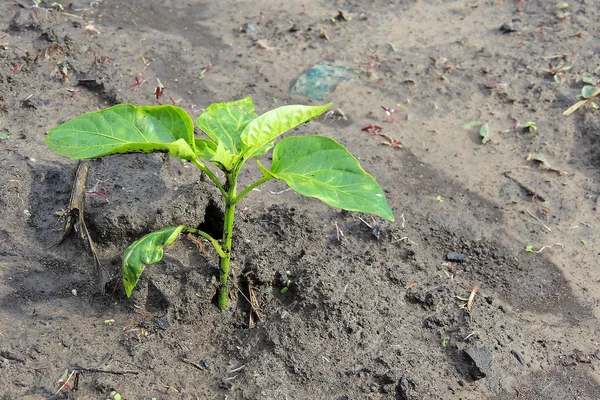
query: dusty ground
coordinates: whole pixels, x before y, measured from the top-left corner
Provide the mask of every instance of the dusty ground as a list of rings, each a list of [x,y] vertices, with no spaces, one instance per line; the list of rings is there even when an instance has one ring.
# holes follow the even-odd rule
[[[27,1],[0,3],[0,208],[0,390],[6,399],[72,398],[105,400],[113,389],[127,399],[583,399],[600,399],[600,297],[598,188],[600,113],[589,105],[566,117],[561,113],[576,102],[586,76],[600,76],[600,14],[595,0],[572,0],[565,10],[552,1],[312,1],[256,1],[136,0],[75,1],[63,11],[23,8]],[[169,249],[164,262],[148,268],[135,304],[124,296],[118,282],[120,252],[144,232],[175,223],[202,224],[207,229],[217,229],[220,203],[215,190],[193,169],[161,155],[128,155],[91,161],[87,189],[108,196],[87,195],[86,218],[105,270],[97,271],[88,249],[76,235],[55,249],[48,249],[60,236],[59,210],[68,205],[75,163],[52,154],[43,143],[46,130],[80,114],[119,103],[154,104],[157,77],[166,88],[161,102],[176,102],[196,117],[209,103],[253,96],[259,114],[280,104],[333,102],[334,113],[297,129],[296,134],[319,132],[346,145],[385,189],[397,219],[394,223],[376,221],[384,229],[378,240],[357,216],[300,197],[276,182],[250,194],[238,216],[231,308],[221,313],[212,302],[217,259],[184,238]],[[319,61],[358,69],[359,76],[338,86],[323,102],[287,94],[297,77]],[[262,320],[248,329],[248,280],[261,304]],[[78,372],[77,391],[60,390],[59,379],[65,370]],[[380,145],[386,139],[361,129],[371,124],[403,145],[402,149]],[[462,125],[475,120],[489,125],[489,141],[482,146],[478,125],[463,130]],[[574,64],[557,82],[542,67]],[[565,174],[543,169],[525,157],[531,152]],[[473,288],[479,286],[470,313],[463,308]],[[446,260],[451,251],[465,255],[464,263]],[[248,183],[260,173],[253,168],[241,178]],[[380,106],[395,110],[393,123]],[[529,121],[536,122],[537,132],[522,127]],[[506,22],[514,32],[499,29]],[[335,224],[345,233],[339,239]]]

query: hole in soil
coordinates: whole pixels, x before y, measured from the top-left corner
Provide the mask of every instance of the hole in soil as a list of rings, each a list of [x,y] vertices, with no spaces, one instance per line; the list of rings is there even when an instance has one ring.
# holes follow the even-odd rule
[[[204,222],[198,225],[197,229],[201,230],[207,233],[216,239],[223,237],[223,226],[224,214],[215,201],[211,199],[208,204],[205,210]]]

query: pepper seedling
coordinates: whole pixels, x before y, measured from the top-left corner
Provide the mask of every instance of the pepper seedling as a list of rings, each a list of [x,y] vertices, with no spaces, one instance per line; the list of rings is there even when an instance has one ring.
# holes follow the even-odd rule
[[[190,233],[200,236],[211,244],[220,258],[219,289],[217,301],[220,308],[226,309],[228,300],[227,283],[230,271],[235,208],[237,203],[253,189],[272,179],[283,180],[295,191],[305,196],[314,197],[333,207],[372,214],[393,221],[394,217],[381,188],[374,178],[362,169],[358,161],[341,145],[329,138],[317,135],[289,136],[275,144],[276,139],[284,133],[324,113],[331,104],[319,106],[287,105],[277,108],[257,116],[251,97],[232,102],[211,104],[195,121],[207,138],[194,137],[194,126],[191,117],[181,108],[169,105],[149,106],[120,105],[82,115],[50,130],[45,143],[58,154],[74,159],[86,159],[121,153],[148,152],[166,152],[194,165],[207,175],[223,196],[225,204],[223,236],[221,241],[200,230],[183,225],[168,227],[146,235],[132,244],[123,252],[122,277],[126,294],[129,298],[146,265],[158,262],[163,258],[164,247],[169,245],[182,233]],[[270,170],[257,161],[263,176],[238,192],[238,176],[247,160],[267,154],[273,148]],[[208,161],[225,173],[225,181],[221,182],[215,173],[206,165]]]

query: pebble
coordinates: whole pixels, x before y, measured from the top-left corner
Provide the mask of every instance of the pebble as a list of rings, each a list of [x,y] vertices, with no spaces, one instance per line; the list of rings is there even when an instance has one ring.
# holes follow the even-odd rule
[[[501,32],[505,34],[515,32],[522,32],[523,30],[520,19],[513,19],[510,23],[506,23],[504,24],[499,28]]]
[[[446,260],[452,262],[457,262],[461,263],[464,262],[465,258],[465,255],[461,253],[453,252],[449,252],[446,256]]]

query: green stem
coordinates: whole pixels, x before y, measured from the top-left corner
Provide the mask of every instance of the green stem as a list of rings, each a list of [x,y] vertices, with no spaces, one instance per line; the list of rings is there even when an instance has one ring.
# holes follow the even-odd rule
[[[227,197],[228,195],[223,186],[220,182],[219,180],[213,172],[205,165],[197,159],[192,159],[191,162],[194,165],[207,175],[216,186],[224,197]]]
[[[220,285],[218,296],[218,305],[223,310],[227,308],[228,297],[227,284],[230,271],[231,261],[231,254],[233,234],[235,207],[237,176],[237,171],[227,174],[227,185],[228,189],[225,195],[225,209],[222,247],[225,256],[220,258],[220,275],[219,279]]]
[[[253,189],[258,186],[266,182],[271,179],[273,178],[269,176],[264,176],[264,177],[251,184],[244,189],[233,201],[234,205],[238,203],[243,197]]]
[[[194,233],[198,235],[203,237],[205,239],[210,242],[218,254],[221,258],[225,257],[226,255],[219,243],[211,236],[207,233],[193,228],[187,227],[183,229],[185,232]]]

